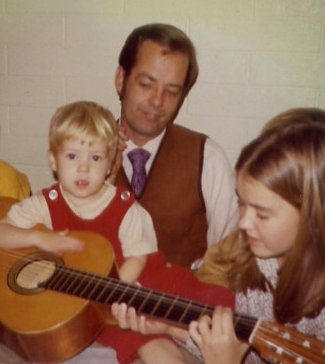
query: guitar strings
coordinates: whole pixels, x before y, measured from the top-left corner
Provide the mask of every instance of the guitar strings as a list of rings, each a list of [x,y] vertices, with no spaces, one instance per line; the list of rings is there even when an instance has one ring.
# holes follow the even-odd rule
[[[111,277],[104,277],[93,275],[89,277],[85,276],[89,273],[84,272],[80,272],[67,267],[58,265],[56,270],[69,270],[76,278],[89,279],[92,281],[96,281],[97,288],[99,286],[103,289],[107,288],[111,289],[112,287],[115,288],[115,292],[123,292],[128,289],[138,290],[139,287],[135,285],[131,285],[121,281],[112,279]],[[189,302],[196,308],[200,314],[204,309],[208,313],[212,314],[214,307],[206,305],[196,302],[184,299],[180,297],[176,296],[172,296],[164,293],[156,292],[151,289],[141,287],[141,291],[138,293],[138,297],[144,299],[150,294],[151,297],[156,299],[160,298],[164,303],[169,304],[177,299],[178,303],[184,306],[185,309]],[[35,261],[35,260],[24,255],[13,251],[5,251],[6,254],[10,256],[15,258],[19,258],[23,259],[26,264]],[[251,325],[251,329],[256,325],[256,319],[242,317],[246,325]],[[32,269],[26,273],[32,275],[37,272],[36,269],[33,273]],[[45,262],[44,265],[48,265]],[[42,261],[39,263],[42,264]]]
[[[196,302],[183,300],[183,299],[176,296],[170,296],[167,294],[160,295],[162,294],[149,289],[142,288],[139,292],[140,287],[132,285],[107,277],[96,277],[92,276],[88,277],[86,272],[86,276],[67,267],[60,267],[57,269],[64,271],[68,271],[69,273],[77,278],[81,278],[85,281],[97,281],[98,285],[105,289],[110,288],[114,288],[117,293],[123,296],[124,292],[129,289],[137,291],[137,295],[144,299],[148,298],[148,294],[156,298],[157,303],[159,301],[169,305],[169,306],[175,304],[175,300],[177,300],[177,304],[183,308],[187,308],[190,303],[191,307],[191,310],[197,311],[198,317],[202,310],[208,311],[204,313],[212,315],[213,311],[213,307],[201,304]],[[296,358],[307,359],[300,354],[295,353],[292,349],[287,349],[275,344],[259,335],[263,333],[274,334],[274,331],[262,326],[257,333],[261,333],[255,336],[261,341],[263,341],[274,348],[279,350],[282,354],[281,355],[285,354],[290,357]],[[246,322],[246,325],[254,327],[256,323],[256,320],[249,317],[241,316],[240,319],[240,323]],[[294,343],[300,347],[301,347],[301,341],[290,339],[290,344]],[[251,333],[251,330],[246,330],[250,333]]]
[[[290,332],[290,337],[283,336],[288,332],[281,335],[275,330],[270,329],[264,326],[263,322],[261,322],[258,328],[257,333],[252,340],[254,346],[255,338],[261,342],[264,343],[264,347],[270,349],[272,348],[279,357],[285,355],[289,358],[294,359],[298,364],[298,359],[303,360],[303,363],[316,363],[314,360],[317,360],[317,363],[320,363],[324,358],[325,343],[313,337],[302,334],[296,330],[294,332]],[[286,341],[290,344],[285,346],[277,343],[279,339]],[[276,337],[278,340],[273,340],[266,338],[263,334],[267,336]],[[310,342],[308,346],[305,345],[306,341]],[[312,342],[315,345],[311,345]],[[301,337],[299,340],[299,335]]]
[[[202,312],[211,316],[215,307],[190,300],[160,292],[157,292],[151,289],[129,284],[110,277],[99,276],[91,273],[74,270],[73,268],[57,265],[56,270],[61,271],[68,272],[76,278],[80,278],[88,283],[95,282],[97,288],[104,290],[114,288],[114,291],[123,295],[126,290],[130,290],[137,291],[138,298],[146,299],[149,295],[158,301],[172,306],[177,301],[178,307],[185,309],[191,304],[191,310],[193,310],[197,313],[199,317]],[[263,327],[263,321],[258,327],[258,329],[254,337],[262,341],[269,347],[277,348],[281,355],[284,353],[290,357],[296,358],[298,357],[302,359],[307,360],[303,355],[298,354],[291,350],[278,345],[271,341],[261,336],[262,333],[274,335],[274,330],[264,326]],[[234,314],[234,324],[236,328],[238,324],[243,324],[247,326],[247,331],[250,332],[256,326],[256,319],[242,315]],[[27,264],[36,261],[22,253],[6,250],[1,250],[0,254],[5,254],[13,258],[20,258]],[[302,341],[297,338],[291,332],[289,342],[301,347]],[[314,347],[308,347],[308,350],[312,352],[316,355],[323,355],[317,351],[316,352]],[[48,262],[42,260],[37,263],[47,265]],[[30,274],[32,278],[33,272],[31,268]],[[7,266],[11,266],[13,264],[8,262]],[[0,269],[4,270],[4,265],[2,265]],[[90,291],[93,292],[94,288]],[[323,343],[319,341],[321,345]]]

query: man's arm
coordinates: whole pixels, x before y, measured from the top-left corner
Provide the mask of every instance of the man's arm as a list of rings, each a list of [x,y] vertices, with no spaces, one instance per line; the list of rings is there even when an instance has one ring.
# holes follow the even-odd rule
[[[216,142],[207,137],[204,150],[204,156],[202,176],[202,190],[207,212],[208,228],[207,238],[209,246],[216,243],[235,229],[238,221],[238,208],[237,197],[235,191],[235,182],[233,170],[223,150]]]

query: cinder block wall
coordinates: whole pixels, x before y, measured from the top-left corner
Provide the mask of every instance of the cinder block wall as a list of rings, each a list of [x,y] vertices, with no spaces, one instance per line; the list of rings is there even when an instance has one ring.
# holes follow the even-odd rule
[[[94,100],[107,106],[118,116],[119,104],[114,88],[113,81],[119,51],[128,33],[136,26],[149,22],[168,22],[181,28],[190,36],[196,45],[200,67],[200,75],[197,83],[186,101],[178,118],[179,123],[208,134],[223,146],[232,163],[236,160],[241,147],[258,133],[266,120],[277,113],[291,107],[304,106],[325,107],[325,0],[315,0],[141,0],[0,0],[0,157],[28,174],[34,191],[53,182],[47,160],[47,130],[50,117],[58,106],[75,100],[84,99]]]

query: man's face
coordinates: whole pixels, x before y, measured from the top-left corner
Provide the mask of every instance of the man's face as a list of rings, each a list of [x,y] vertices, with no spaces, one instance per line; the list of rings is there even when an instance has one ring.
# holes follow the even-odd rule
[[[128,137],[136,144],[140,146],[157,136],[162,132],[175,115],[182,101],[184,84],[186,77],[189,63],[187,55],[180,52],[171,52],[164,46],[146,39],[139,48],[136,63],[132,69],[130,74],[127,78],[123,69],[119,67],[116,74],[116,88],[121,97],[121,125],[125,127]]]

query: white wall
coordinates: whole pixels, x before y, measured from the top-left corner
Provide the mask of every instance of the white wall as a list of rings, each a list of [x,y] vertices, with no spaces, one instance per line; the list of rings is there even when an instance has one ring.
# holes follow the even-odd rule
[[[291,107],[304,106],[325,107],[325,0],[76,0],[0,0],[0,158],[10,162],[29,176],[34,191],[52,182],[47,160],[47,132],[49,120],[56,108],[62,104],[80,99],[90,99],[106,105],[118,116],[119,105],[113,84],[113,80],[119,51],[127,35],[134,27],[150,22],[168,22],[181,28],[190,36],[196,45],[200,67],[200,75],[197,83],[187,99],[177,121],[191,128],[207,133],[221,144],[233,163],[243,145],[257,134],[266,120],[277,113]]]

